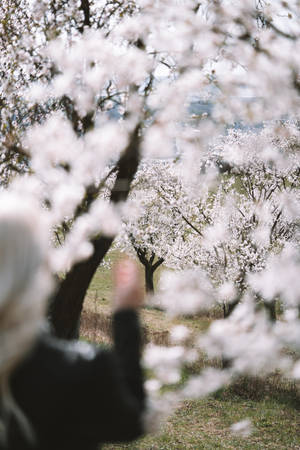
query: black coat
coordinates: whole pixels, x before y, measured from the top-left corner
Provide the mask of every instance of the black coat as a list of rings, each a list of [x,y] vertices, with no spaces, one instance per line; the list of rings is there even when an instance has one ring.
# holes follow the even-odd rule
[[[95,450],[100,443],[126,441],[135,439],[143,433],[142,416],[145,400],[140,362],[140,330],[136,313],[132,310],[125,310],[116,313],[113,318],[113,328],[114,346],[113,350],[97,349],[85,342],[65,342],[46,335],[42,336],[24,362],[20,365],[11,378],[11,389],[16,402],[30,422],[35,434],[36,442],[34,446],[28,442],[23,431],[16,421],[12,420],[9,427],[8,450]]]

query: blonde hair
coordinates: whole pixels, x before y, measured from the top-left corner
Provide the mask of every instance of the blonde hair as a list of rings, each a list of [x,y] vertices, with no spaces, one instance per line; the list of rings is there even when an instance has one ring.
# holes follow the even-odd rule
[[[0,197],[0,399],[5,409],[11,408],[20,419],[22,415],[16,406],[9,392],[8,383],[10,373],[27,352],[44,320],[45,314],[46,299],[50,292],[51,284],[50,274],[46,267],[46,249],[45,228],[42,223],[40,210],[34,205],[12,194],[2,193]]]

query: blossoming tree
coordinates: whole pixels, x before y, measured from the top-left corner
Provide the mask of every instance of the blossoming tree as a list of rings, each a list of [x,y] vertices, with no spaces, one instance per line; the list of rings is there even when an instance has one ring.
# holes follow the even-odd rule
[[[177,165],[171,160],[147,159],[139,168],[131,187],[127,209],[123,214],[123,220],[122,231],[119,235],[116,244],[119,249],[136,256],[143,266],[145,273],[145,282],[146,292],[154,293],[154,273],[163,264],[168,267],[178,267],[178,264],[185,265],[185,258],[179,248],[180,242],[184,237],[186,229],[182,215],[176,204],[182,201],[184,193],[180,178],[177,173]]]
[[[190,257],[183,261],[177,250],[177,271],[165,274],[159,294],[161,303],[172,313],[190,313],[211,307],[219,297],[235,306],[231,314],[223,320],[213,322],[206,335],[197,339],[192,353],[185,348],[185,332],[174,333],[174,339],[184,343],[168,349],[149,348],[145,360],[159,381],[151,386],[176,382],[180,377],[180,367],[204,349],[210,357],[220,357],[228,362],[223,369],[205,369],[200,375],[189,380],[179,393],[185,395],[204,395],[219,388],[241,373],[266,373],[277,368],[290,377],[300,378],[300,361],[282,351],[288,346],[299,350],[299,197],[299,143],[298,126],[300,81],[299,74],[299,1],[283,2],[219,0],[201,2],[194,0],[173,2],[169,0],[105,1],[100,0],[44,1],[21,0],[17,9],[14,1],[4,0],[0,7],[1,47],[1,185],[38,203],[51,231],[65,229],[65,238],[61,246],[49,245],[49,263],[54,273],[64,273],[52,301],[51,315],[55,333],[68,338],[76,336],[85,293],[94,273],[121,227],[121,216],[134,227],[128,194],[141,158],[168,158],[179,152],[181,169],[179,176],[180,195],[172,205],[172,181],[162,185],[159,203],[165,201],[169,216],[187,229],[180,244]],[[269,315],[257,307],[259,297],[269,306],[278,297],[284,306],[285,313],[281,321],[270,321]],[[226,136],[228,126],[237,122],[243,127],[253,127],[268,122],[268,131]],[[208,107],[195,118],[191,116],[190,106],[196,97]],[[233,288],[243,288],[236,302],[232,296]],[[162,228],[161,208],[156,208]],[[176,246],[169,246],[176,257]]]

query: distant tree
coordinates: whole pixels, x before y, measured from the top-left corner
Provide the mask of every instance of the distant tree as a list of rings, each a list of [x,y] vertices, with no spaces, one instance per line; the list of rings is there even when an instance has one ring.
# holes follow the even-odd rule
[[[128,206],[129,214],[125,214],[123,221],[123,227],[122,232],[118,238],[117,245],[122,251],[133,253],[144,267],[145,279],[145,287],[147,292],[154,293],[154,273],[164,262],[168,265],[169,260],[178,231],[175,226],[176,215],[165,203],[159,196],[157,190],[160,185],[162,174],[168,182],[172,184],[170,166],[170,162],[164,161],[160,162],[149,160],[140,167],[133,182],[129,198]]]

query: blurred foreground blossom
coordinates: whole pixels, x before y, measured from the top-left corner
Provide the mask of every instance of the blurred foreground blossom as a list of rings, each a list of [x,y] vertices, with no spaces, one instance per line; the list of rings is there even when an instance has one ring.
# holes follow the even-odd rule
[[[232,425],[231,425],[230,429],[233,434],[241,437],[246,438],[251,435],[253,431],[253,427],[252,423],[249,419],[245,419],[243,420],[238,422]]]
[[[174,315],[186,314],[189,315],[195,314],[199,312],[208,310],[214,302],[214,293],[211,284],[203,272],[199,270],[186,270],[177,273],[169,271],[165,271],[160,278],[160,291],[156,298],[153,299],[153,302],[166,310],[169,314]]]

